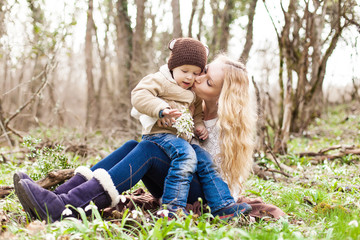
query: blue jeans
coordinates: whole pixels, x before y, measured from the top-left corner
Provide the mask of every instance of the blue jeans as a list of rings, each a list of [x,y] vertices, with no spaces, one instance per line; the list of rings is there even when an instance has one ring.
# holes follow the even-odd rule
[[[171,160],[171,164],[166,177],[164,185],[164,189],[162,199],[162,204],[170,204],[174,206],[181,207],[185,208],[188,196],[191,181],[194,173],[195,173],[197,165],[197,159],[196,154],[194,150],[190,144],[184,139],[180,138],[173,134],[163,133],[157,134],[144,135],[143,139],[154,143],[160,146],[168,156]]]
[[[126,143],[91,168],[91,170],[102,168],[108,171],[119,193],[128,190],[135,185],[141,179],[149,191],[154,197],[159,198],[163,195],[164,183],[170,166],[171,160],[160,147],[148,141],[144,140],[139,143],[133,140]],[[210,175],[214,173],[210,170],[209,176],[206,173],[207,166],[211,166],[212,162],[209,154],[197,145],[192,145],[197,155],[198,161],[197,172],[193,174],[193,178],[190,184],[190,188],[187,203],[194,203],[199,197],[206,200],[211,210],[214,212],[234,202],[227,185],[218,174]],[[205,191],[207,196],[204,195]]]

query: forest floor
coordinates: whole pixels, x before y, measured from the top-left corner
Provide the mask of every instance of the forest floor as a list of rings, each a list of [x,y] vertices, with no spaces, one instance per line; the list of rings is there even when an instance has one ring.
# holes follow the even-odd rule
[[[210,218],[208,214],[198,217],[190,216],[185,218],[169,220],[153,216],[149,217],[136,212],[122,214],[118,219],[104,220],[96,210],[91,217],[80,220],[71,219],[49,224],[38,221],[29,222],[14,192],[0,200],[0,239],[160,239],[165,238],[188,239],[360,239],[360,187],[359,154],[341,154],[335,160],[330,157],[320,160],[315,157],[307,156],[299,157],[300,152],[318,152],[330,147],[335,149],[325,152],[331,157],[346,150],[350,145],[357,150],[360,146],[360,109],[351,104],[327,107],[323,115],[301,135],[291,137],[288,147],[288,154],[284,156],[277,156],[277,160],[289,167],[286,172],[290,177],[277,173],[265,180],[253,174],[246,183],[245,196],[252,198],[261,197],[264,202],[276,205],[285,212],[286,216],[276,221],[267,219],[252,221],[248,219],[237,219],[226,222]],[[32,137],[27,139],[27,149],[34,150],[32,156],[24,155],[25,146],[13,147],[0,147],[0,186],[12,186],[12,176],[17,171],[24,171],[36,178],[44,177],[45,173],[52,170],[54,166],[45,164],[50,156],[60,167],[72,167],[84,164],[90,166],[98,161],[103,155],[116,149],[124,140],[104,136],[99,132],[87,137],[86,144],[81,135],[71,130],[48,129],[44,130],[37,129],[28,134]],[[59,143],[66,145],[76,146],[76,151],[51,150],[47,148],[35,149],[40,143],[33,139],[42,139],[43,143]],[[261,155],[256,158],[266,168],[281,170],[278,165],[265,156]],[[143,187],[141,182],[133,188]],[[62,160],[65,154],[67,161]]]

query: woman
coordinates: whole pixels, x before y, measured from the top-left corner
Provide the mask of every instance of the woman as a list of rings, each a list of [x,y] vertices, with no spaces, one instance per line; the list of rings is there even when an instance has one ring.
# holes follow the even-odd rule
[[[196,79],[193,90],[203,101],[205,124],[209,132],[209,137],[202,145],[203,149],[197,145],[193,145],[199,159],[205,159],[198,163],[197,171],[190,185],[188,202],[192,203],[200,197],[205,198],[215,216],[229,217],[238,216],[243,213],[248,213],[251,208],[248,204],[236,204],[230,193],[228,185],[232,191],[233,195],[237,195],[240,191],[243,183],[249,175],[252,164],[253,140],[256,120],[255,103],[251,98],[249,82],[245,68],[241,63],[232,60],[224,55],[220,55],[210,64],[206,68],[203,74]],[[84,167],[78,168],[74,177],[53,192],[43,189],[34,183],[23,173],[15,173],[14,178],[14,186],[19,199],[27,213],[52,222],[61,219],[66,204],[70,204],[76,207],[85,207],[92,200],[99,209],[116,205],[119,201],[119,193],[129,189],[141,179],[150,192],[156,197],[161,197],[165,178],[171,161],[160,148],[148,141],[137,142],[131,140],[87,171]],[[212,165],[211,158],[205,150],[210,153],[217,168],[229,185],[225,183]]]

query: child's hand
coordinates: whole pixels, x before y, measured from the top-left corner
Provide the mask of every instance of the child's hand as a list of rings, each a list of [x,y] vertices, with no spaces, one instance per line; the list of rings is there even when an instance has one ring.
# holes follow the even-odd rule
[[[208,132],[206,128],[204,127],[206,126],[199,126],[195,127],[195,135],[199,137],[198,138],[202,140],[206,140],[208,137]]]
[[[163,117],[158,120],[157,122],[159,127],[168,127],[172,126],[172,124],[176,122],[176,118],[180,117],[183,114],[177,109],[171,109],[165,108],[162,113]]]

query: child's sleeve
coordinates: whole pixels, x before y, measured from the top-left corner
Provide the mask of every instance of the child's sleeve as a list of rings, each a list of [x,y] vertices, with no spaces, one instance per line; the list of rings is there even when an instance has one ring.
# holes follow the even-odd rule
[[[202,99],[197,96],[196,97],[194,105],[195,107],[193,118],[194,122],[194,127],[196,128],[198,126],[203,126],[205,127],[203,120],[203,114],[202,103]]]
[[[168,103],[163,100],[157,96],[161,96],[163,91],[164,91],[164,87],[161,82],[163,80],[155,78],[153,74],[152,74],[143,78],[131,92],[131,102],[134,108],[138,110],[139,112],[155,118],[159,118],[159,111],[169,107]]]

